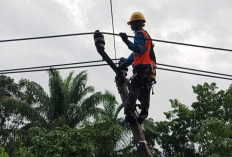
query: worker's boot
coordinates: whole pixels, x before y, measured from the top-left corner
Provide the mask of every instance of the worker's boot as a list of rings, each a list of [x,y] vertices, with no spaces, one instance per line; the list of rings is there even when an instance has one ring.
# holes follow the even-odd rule
[[[138,123],[141,124],[142,124],[144,120],[148,117],[148,111],[146,110],[142,110],[137,119]]]
[[[134,112],[130,111],[126,114],[125,118],[127,122],[128,121],[130,124],[131,125],[135,125],[136,123],[136,116]]]

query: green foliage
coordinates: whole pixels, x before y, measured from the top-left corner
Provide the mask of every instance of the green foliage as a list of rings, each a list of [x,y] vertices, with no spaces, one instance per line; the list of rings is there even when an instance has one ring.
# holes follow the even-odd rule
[[[9,114],[9,116],[13,114],[18,115],[25,118],[35,126],[41,126],[37,124],[40,124],[45,127],[52,127],[61,126],[65,124],[71,127],[75,127],[79,123],[84,120],[88,117],[94,115],[96,112],[96,106],[105,100],[103,96],[100,92],[94,93],[94,87],[86,85],[87,81],[87,75],[85,71],[84,71],[74,76],[72,71],[67,78],[63,81],[58,71],[54,70],[49,70],[49,83],[50,95],[46,93],[42,87],[38,84],[32,81],[27,80],[23,79],[19,81],[19,86],[21,91],[21,95],[20,99],[16,100],[14,98],[10,98],[4,102],[0,103],[0,107],[3,107],[5,114]]]
[[[76,129],[72,129],[67,126],[66,126],[59,128],[55,128],[50,131],[48,131],[44,129],[38,128],[32,128],[30,131],[30,138],[31,146],[29,150],[38,157],[63,156],[61,157],[76,156],[82,156],[86,153],[86,156],[90,156],[93,151],[93,147],[91,142],[90,144],[90,139],[83,134],[78,130]]]
[[[49,131],[45,129],[36,127],[30,129],[29,143],[30,143],[28,148],[24,147],[20,148],[20,150],[15,154],[29,154],[36,157],[54,157],[52,156],[61,157],[74,157],[79,156],[88,157],[97,156],[95,157],[110,156],[116,156],[115,146],[121,134],[121,130],[120,126],[116,124],[106,117],[105,119],[98,119],[93,123],[85,122],[80,129],[71,128],[67,126],[60,127],[54,128]]]
[[[87,85],[87,75],[85,71],[75,75],[72,71],[66,79],[62,79],[58,71],[52,69],[49,73],[49,88],[50,92],[48,95],[41,86],[35,82],[23,79],[17,85],[10,77],[0,76],[0,144],[5,147],[8,153],[10,152],[9,146],[13,146],[12,152],[9,156],[18,157],[89,157],[96,157],[109,156],[116,157],[126,156],[131,157],[136,156],[136,147],[131,139],[128,127],[123,126],[123,119],[117,116],[124,106],[118,104],[114,96],[108,91],[102,94],[101,92],[94,92],[94,87]],[[202,85],[193,86],[193,91],[196,95],[197,101],[192,103],[190,108],[175,99],[170,101],[172,109],[164,113],[166,117],[166,121],[155,122],[151,119],[145,120],[142,126],[149,146],[152,152],[155,156],[182,157],[200,156],[215,157],[223,157],[232,156],[232,84],[226,91],[218,89],[215,83],[210,84],[206,83]],[[8,156],[1,147],[0,150],[0,157],[6,157]],[[103,108],[97,108],[98,104],[103,104]],[[157,148],[157,144],[161,147],[162,153]],[[15,141],[18,135],[20,142]],[[6,121],[10,121],[10,125],[5,124]],[[87,121],[90,116],[91,122]],[[27,120],[27,125],[24,120]]]
[[[197,93],[197,99],[198,101],[193,103],[192,106],[195,112],[195,118],[196,120],[201,122],[205,120],[206,118],[211,117],[218,117],[219,119],[224,118],[224,101],[225,91],[221,90],[222,91],[216,91],[217,89],[215,82],[210,85],[206,83],[202,86],[203,85],[198,85],[195,87],[193,87],[193,90],[196,95]]]
[[[191,117],[193,114],[191,110],[189,108],[182,104],[177,100],[170,100],[173,110],[165,113],[166,116],[169,121],[160,122],[156,122],[154,125],[156,129],[157,133],[157,143],[164,149],[163,154],[166,156],[171,156],[175,154],[176,156],[177,154],[181,155],[185,154],[186,156],[194,153],[194,149],[192,143],[190,142],[193,137],[193,136],[190,130],[191,126],[191,121],[192,121]]]
[[[117,151],[117,144],[121,139],[123,130],[119,123],[118,114],[122,107],[120,106],[117,108],[113,106],[117,104],[114,96],[111,93],[107,92],[103,95],[103,105],[104,107],[96,118],[93,122],[84,121],[82,125],[79,129],[71,128],[67,126],[53,128],[50,130],[43,128],[36,127],[30,129],[28,142],[27,147],[20,147],[19,150],[14,154],[24,156],[20,154],[30,157],[30,155],[37,157],[43,156],[47,157],[54,156],[70,157],[83,156],[83,157],[94,156],[98,157],[105,156],[119,156],[121,153]]]
[[[2,147],[0,147],[0,157],[9,157],[7,153],[6,153],[4,148]]]
[[[1,101],[1,107],[4,107],[5,114],[6,116],[10,116],[12,114],[16,114],[14,115],[21,114],[19,115],[25,118],[29,121],[36,123],[39,125],[41,124],[41,125],[45,126],[47,122],[46,121],[40,114],[39,112],[26,103],[22,101],[10,98],[5,98],[5,99]]]
[[[170,100],[172,108],[172,110],[164,113],[168,121],[155,122],[154,124],[150,123],[153,127],[154,133],[150,135],[160,145],[163,150],[163,156],[198,156],[202,155],[209,156],[232,156],[231,147],[232,134],[231,133],[231,127],[232,113],[231,115],[232,107],[232,89],[231,85],[227,91],[219,90],[218,89],[215,83],[210,84],[206,83],[202,85],[193,86],[193,90],[197,97],[197,101],[192,104],[190,109],[186,105],[182,104],[177,100]]]
[[[144,135],[148,144],[149,147],[153,155],[154,153],[156,157],[157,155],[157,157],[161,155],[161,152],[156,148],[154,147],[156,146],[154,138],[155,139],[157,139],[159,135],[158,136],[158,132],[157,127],[156,127],[154,122],[153,119],[149,118],[150,119],[146,119],[143,124],[143,129]]]
[[[97,119],[95,123],[93,123],[93,125],[87,123],[82,131],[85,132],[89,132],[91,137],[93,140],[95,147],[95,155],[100,157],[105,156],[117,156],[116,154],[116,150],[115,150],[117,142],[119,139],[122,131],[120,126],[109,118],[110,117],[105,117],[103,118]]]
[[[30,153],[26,147],[21,147],[15,152],[13,152],[12,157],[35,157],[37,156],[33,155],[31,152]]]
[[[6,106],[4,106],[0,105],[0,146],[4,146],[6,149],[7,139],[8,139],[10,134],[12,134],[15,130],[15,125],[19,125],[21,121],[20,122],[20,117],[15,117],[11,123],[10,125],[8,122],[11,117],[12,120],[12,113],[8,112],[4,112],[4,111],[6,108]],[[14,80],[7,76],[1,75],[0,76],[0,104],[7,99],[9,99],[10,97],[14,97],[13,98],[18,100],[21,95],[18,84],[14,82]]]
[[[195,137],[196,141],[198,141],[200,145],[199,150],[201,152],[204,154],[215,155],[213,156],[217,155],[221,157],[227,157],[232,155],[232,125],[230,124],[226,124],[225,121],[221,120],[217,119],[219,118],[209,117],[211,118],[207,118],[202,125],[202,126],[199,131]]]
[[[14,83],[14,80],[11,78],[7,76],[1,75],[0,76],[0,101],[2,97],[19,97],[21,93],[20,93],[18,84]]]
[[[107,117],[111,119],[111,120],[115,122],[120,122],[118,123],[122,122],[122,119],[118,117],[119,112],[123,109],[123,104],[119,105],[116,109],[116,107],[118,104],[114,95],[108,91],[104,91],[106,92],[103,95],[103,100],[102,105],[103,103],[103,108],[97,108],[98,112],[101,117]]]
[[[10,146],[10,143],[6,141],[16,140],[16,133],[20,135],[24,140],[25,144],[28,144],[27,139],[28,129],[34,126],[40,127],[44,127],[48,130],[60,126],[67,125],[73,128],[77,126],[81,122],[89,117],[97,115],[98,113],[97,105],[108,101],[106,94],[102,94],[101,92],[94,92],[94,87],[85,85],[87,84],[87,73],[84,71],[74,76],[72,71],[67,78],[63,80],[60,75],[58,71],[54,70],[49,70],[49,85],[50,93],[48,94],[44,91],[43,87],[35,82],[24,79],[20,80],[18,85],[12,81],[14,80],[7,77],[0,77],[0,88],[7,92],[2,93],[0,99],[0,125],[1,129],[0,131],[0,135],[1,143],[3,140],[3,145],[7,145],[7,142]],[[6,119],[9,121],[11,126],[6,126],[5,123]],[[23,153],[24,148],[20,151]]]

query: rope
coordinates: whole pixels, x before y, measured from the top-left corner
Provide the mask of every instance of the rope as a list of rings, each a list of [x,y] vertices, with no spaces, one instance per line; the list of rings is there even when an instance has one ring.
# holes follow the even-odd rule
[[[112,0],[110,0],[111,12],[112,25],[113,35],[114,46],[115,56],[115,60],[116,58],[116,48],[115,37],[114,33],[115,35],[114,26],[114,22],[113,13]]]

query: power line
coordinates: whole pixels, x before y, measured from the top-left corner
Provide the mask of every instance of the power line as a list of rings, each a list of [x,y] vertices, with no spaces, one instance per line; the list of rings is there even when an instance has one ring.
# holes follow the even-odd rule
[[[50,68],[65,66],[75,65],[84,64],[95,63],[104,62],[104,60],[92,60],[92,61],[76,62],[72,63],[58,64],[49,65],[43,66],[39,66],[23,68],[12,69],[0,70],[0,74],[6,74],[8,73],[6,72],[18,71],[31,70],[35,69]],[[199,72],[212,74],[217,75],[225,76],[228,77],[232,77],[232,75],[227,74],[219,73],[208,71],[196,69],[183,67],[170,65],[167,64],[157,63],[157,65],[169,67],[174,68],[182,69],[186,70],[195,71]],[[116,61],[120,59],[111,59]],[[5,71],[6,73],[4,73]]]
[[[163,40],[153,39],[148,39],[146,40],[151,40],[153,41],[165,43],[172,44],[180,45],[185,46],[195,47],[209,49],[224,51],[228,51],[232,52],[232,49],[219,48],[215,47],[206,46],[200,45],[192,44],[177,42]],[[104,32],[101,33],[105,34],[112,35],[112,33]],[[136,38],[133,36],[128,36],[128,37],[132,38]],[[114,34],[118,36],[120,35],[118,34]]]
[[[115,56],[115,60],[116,58],[116,48],[115,37],[114,33],[115,35],[114,26],[114,22],[113,13],[112,0],[110,0],[111,12],[112,25],[113,35],[114,46]]]
[[[68,69],[83,68],[91,67],[104,66],[109,64],[94,64],[92,65],[78,66],[65,67],[51,68],[53,67],[49,68],[37,69],[28,70],[14,71],[5,72],[1,72],[0,75],[6,74],[21,73],[35,72],[44,71],[48,71],[52,69],[59,70]]]
[[[157,69],[168,71],[176,72],[188,74],[202,76],[214,78],[223,79],[228,80],[232,80],[232,78],[229,78],[216,76],[203,74],[190,72],[183,71],[170,69],[165,68],[161,68],[157,67]]]
[[[9,42],[20,41],[31,40],[44,39],[53,38],[64,37],[73,36],[86,35],[90,35],[95,33],[93,32],[85,32],[87,33],[82,33],[66,34],[58,35],[46,36],[34,37],[26,38],[10,39],[4,40],[0,40],[0,42]],[[174,44],[178,45],[194,47],[209,49],[224,51],[227,51],[232,52],[232,49],[228,49],[215,47],[206,46],[193,44],[189,44],[185,43],[177,42],[162,40],[154,39],[148,39],[150,40],[158,42],[166,43],[170,44]],[[100,32],[103,34],[119,36],[119,34],[110,33],[108,32]],[[134,36],[133,36],[129,36],[127,37],[134,38]]]
[[[218,75],[229,77],[232,77],[232,75],[220,73],[213,72],[201,70],[190,68],[183,67],[170,65],[167,64],[157,63],[157,65],[165,66],[175,68],[181,69],[194,71],[206,73]]]
[[[0,71],[0,75],[6,74],[21,73],[36,72],[43,71],[47,71],[51,69],[61,70],[64,69],[84,68],[93,67],[104,66],[109,64],[96,64],[80,66],[61,67],[54,68],[56,67],[54,66],[63,66],[79,64],[94,63],[99,62],[103,62],[103,60],[97,60],[95,61],[90,61],[73,63],[63,64],[51,65],[45,66],[41,66],[28,68],[15,69],[3,70]],[[214,78],[229,80],[232,80],[232,78],[223,77],[210,75],[203,74],[191,72],[177,70],[165,68],[161,68],[159,67],[156,69],[162,70],[175,72],[188,74],[202,76]],[[194,69],[187,68],[183,67],[179,67],[170,65],[162,64],[158,64],[162,66],[173,67],[188,70],[197,71],[206,73],[210,73],[219,75],[232,76],[232,75],[217,73],[206,71],[205,71]],[[113,60],[117,60],[119,59],[115,59]]]
[[[33,67],[21,68],[14,69],[0,70],[0,74],[4,72],[17,71],[26,70],[30,70],[44,68],[49,68],[63,66],[75,65],[79,64],[83,64],[94,63],[101,62],[104,60],[95,60],[93,61],[78,62],[73,63],[61,64],[48,65],[44,66],[37,66]]]
[[[57,35],[45,36],[34,37],[24,38],[10,39],[4,40],[0,40],[0,42],[11,42],[18,41],[33,40],[43,39],[54,38],[67,37],[72,36],[87,35],[91,35],[95,33],[93,32],[88,32],[84,33],[80,33],[66,34]]]

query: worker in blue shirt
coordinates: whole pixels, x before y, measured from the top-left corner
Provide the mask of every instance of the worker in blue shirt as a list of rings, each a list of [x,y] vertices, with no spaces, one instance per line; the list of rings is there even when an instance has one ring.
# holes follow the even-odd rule
[[[127,66],[132,65],[134,57],[135,52],[139,54],[143,53],[143,51],[145,43],[145,38],[143,34],[144,33],[139,32],[135,32],[134,44],[133,42],[132,44],[132,42],[128,44],[128,48],[133,51],[130,55],[125,61],[123,64],[125,64],[122,66]]]
[[[149,35],[143,28],[146,21],[142,13],[138,12],[134,12],[131,16],[130,20],[127,25],[131,25],[131,29],[135,32],[134,43],[128,40],[128,36],[124,32],[119,34],[123,41],[128,47],[129,49],[133,51],[130,55],[118,68],[118,70],[122,70],[132,64],[133,64],[133,72],[134,74],[131,80],[131,84],[129,86],[129,97],[126,104],[125,103],[124,112],[126,116],[126,120],[132,125],[136,123],[136,117],[134,114],[137,98],[141,103],[140,107],[141,111],[137,119],[140,124],[147,118],[150,101],[150,94],[151,86],[155,81],[155,67],[156,62],[152,44],[151,39]]]

